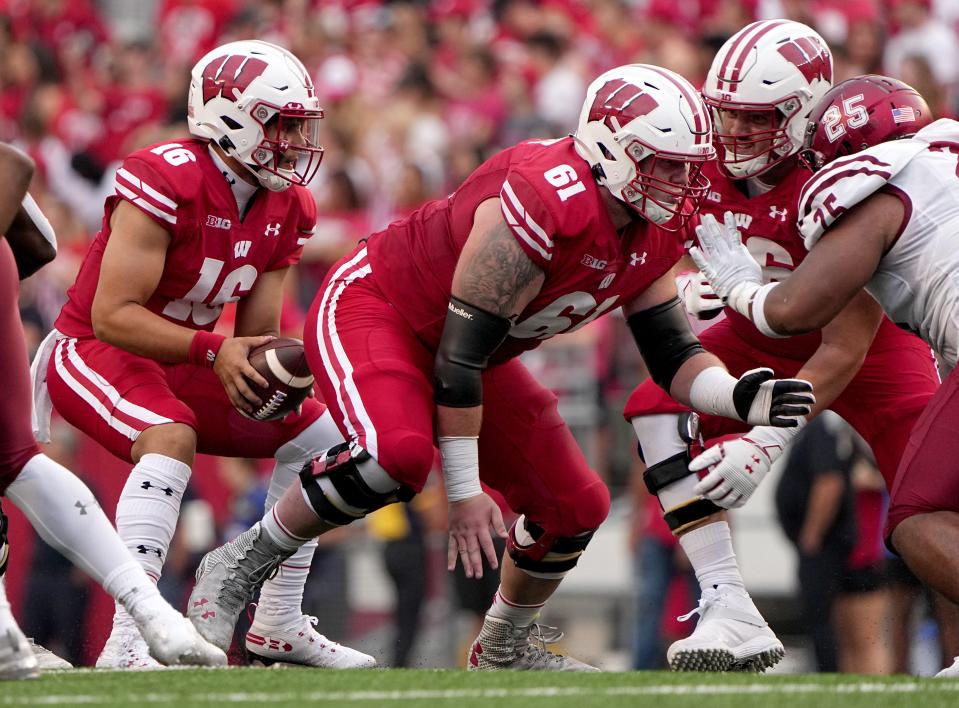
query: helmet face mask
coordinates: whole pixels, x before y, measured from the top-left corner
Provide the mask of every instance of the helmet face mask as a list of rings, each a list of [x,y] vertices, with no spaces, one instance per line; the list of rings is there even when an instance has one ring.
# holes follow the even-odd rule
[[[625,65],[609,71],[597,78],[588,88],[575,137],[576,150],[591,166],[598,182],[632,211],[668,231],[680,230],[696,211],[708,191],[709,183],[701,174],[702,165],[715,154],[711,141],[711,128],[708,114],[698,94],[685,79],[668,70],[646,65]]]
[[[318,143],[320,123],[323,116],[323,111],[310,111],[289,105],[279,110],[272,106],[258,104],[252,111],[252,115],[260,124],[264,137],[250,155],[251,161],[260,171],[277,176],[291,184],[306,185],[312,180],[322,161],[323,149]],[[264,123],[260,120],[271,112],[272,116]]]
[[[843,81],[827,93],[812,113],[807,124],[800,159],[814,172],[836,159],[853,154],[884,142],[910,137],[933,121],[932,112],[925,100],[915,89],[899,80],[879,75],[862,75]]]
[[[236,159],[266,188],[280,192],[292,185],[306,185],[314,176],[322,158],[323,150],[318,143],[319,121],[324,116],[308,73],[294,55],[279,46],[256,40],[246,40],[226,44],[209,52],[193,67],[188,102],[188,121],[191,134],[214,141],[227,155]]]
[[[806,120],[817,102],[832,85],[832,57],[824,41],[814,30],[800,23],[787,20],[768,20],[753,23],[739,31],[725,43],[714,58],[703,87],[703,98],[711,110],[715,126],[714,138],[718,153],[720,167],[731,179],[745,179],[759,176],[798,152],[802,147]],[[755,112],[766,111],[771,115],[767,127],[749,126],[745,131],[738,120],[732,124],[738,131],[733,132],[725,119],[731,111]]]
[[[792,141],[786,127],[799,111],[800,103],[791,96],[774,105],[751,106],[742,104],[727,104],[707,98],[705,102],[712,110],[714,126],[714,142],[720,162],[727,175],[737,179],[759,176],[781,162],[795,152]],[[731,122],[745,122],[750,124],[746,131],[728,129]],[[746,114],[745,120],[735,118]]]

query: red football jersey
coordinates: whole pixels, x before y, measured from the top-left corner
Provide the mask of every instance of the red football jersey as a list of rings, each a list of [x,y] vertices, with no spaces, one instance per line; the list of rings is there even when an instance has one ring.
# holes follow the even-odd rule
[[[476,208],[486,199],[499,198],[504,216],[519,244],[546,276],[542,288],[517,319],[506,340],[492,358],[498,362],[509,359],[559,333],[578,329],[601,315],[631,301],[676,264],[683,252],[684,235],[666,232],[637,219],[618,234],[611,221],[587,162],[576,153],[572,138],[523,142],[486,160],[450,197],[429,203],[407,218],[370,237],[367,250],[378,287],[427,344],[435,347],[441,335],[457,259],[471,229]]]
[[[90,314],[100,272],[102,256],[110,235],[110,217],[121,199],[133,204],[171,234],[162,276],[146,307],[151,311],[187,328],[212,330],[226,302],[239,300],[251,291],[260,273],[286,267],[298,261],[303,247],[315,228],[316,207],[310,191],[296,185],[280,193],[261,188],[255,194],[245,216],[241,221],[233,191],[208,152],[207,141],[188,139],[144,148],[128,156],[116,174],[115,194],[106,200],[103,224],[88,252],[54,327],[66,335],[80,338],[94,336]]]
[[[730,179],[721,172],[716,161],[710,161],[702,168],[711,183],[711,188],[701,207],[701,214],[711,213],[722,223],[726,211],[733,212],[744,243],[752,255],[762,265],[764,282],[783,280],[795,269],[808,253],[796,226],[799,192],[812,173],[799,166],[770,191],[750,198]],[[773,339],[763,336],[750,321],[727,307],[726,314],[737,334],[756,348],[789,357],[808,359],[818,347],[822,340],[819,332],[783,339]]]

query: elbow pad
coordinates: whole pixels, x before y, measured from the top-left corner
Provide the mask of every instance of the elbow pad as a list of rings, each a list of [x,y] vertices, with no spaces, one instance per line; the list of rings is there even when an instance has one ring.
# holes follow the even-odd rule
[[[446,320],[436,356],[434,368],[434,399],[437,404],[449,407],[473,407],[482,404],[482,371],[487,367],[489,358],[505,339],[511,326],[509,319],[493,314],[451,296],[448,306]]]
[[[673,298],[668,301],[649,309],[631,315],[627,318],[627,322],[651,376],[655,383],[668,392],[674,376],[685,361],[696,354],[705,351],[690,327],[684,310],[678,298]]]

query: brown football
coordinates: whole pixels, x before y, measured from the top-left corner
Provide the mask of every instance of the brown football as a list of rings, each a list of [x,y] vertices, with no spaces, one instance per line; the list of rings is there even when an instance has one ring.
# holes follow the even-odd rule
[[[250,363],[269,383],[265,389],[250,381],[249,385],[262,401],[262,405],[251,413],[243,414],[257,421],[271,421],[280,419],[292,412],[307,398],[314,382],[314,378],[308,366],[303,344],[300,340],[280,337],[251,350],[248,357]]]

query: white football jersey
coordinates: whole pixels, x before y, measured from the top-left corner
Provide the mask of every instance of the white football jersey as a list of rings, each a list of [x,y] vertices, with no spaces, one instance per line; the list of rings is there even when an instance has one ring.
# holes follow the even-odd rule
[[[832,162],[807,182],[801,195],[799,227],[807,248],[811,249],[830,225],[849,209],[875,192],[884,190],[900,196],[905,206],[905,226],[893,247],[884,255],[866,289],[880,304],[892,320],[916,332],[951,365],[955,366],[959,357],[959,164],[959,122],[944,119],[934,122],[910,139],[889,142]]]

